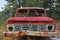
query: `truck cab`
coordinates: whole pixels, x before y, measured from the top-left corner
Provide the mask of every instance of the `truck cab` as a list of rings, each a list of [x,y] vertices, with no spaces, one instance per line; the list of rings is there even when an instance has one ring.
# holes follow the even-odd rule
[[[55,29],[56,27],[53,19],[48,17],[47,16],[46,10],[44,8],[34,7],[24,7],[22,8],[18,8],[16,11],[15,16],[7,19],[6,26],[6,31],[4,33],[5,36],[8,37],[24,37],[28,36],[33,37],[54,37],[56,34]]]

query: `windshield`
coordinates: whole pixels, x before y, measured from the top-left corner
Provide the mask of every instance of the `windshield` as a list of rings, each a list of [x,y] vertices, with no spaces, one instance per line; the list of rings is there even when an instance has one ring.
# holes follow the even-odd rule
[[[42,9],[38,10],[19,10],[19,12],[18,16],[21,17],[30,16],[28,17],[33,16],[31,17],[38,16],[42,16],[42,15],[44,12],[44,10],[40,10]]]

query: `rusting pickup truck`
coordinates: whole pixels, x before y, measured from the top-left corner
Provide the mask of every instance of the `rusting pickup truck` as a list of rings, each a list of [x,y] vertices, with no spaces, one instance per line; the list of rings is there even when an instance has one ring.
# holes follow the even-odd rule
[[[7,19],[6,25],[5,29],[6,27],[6,31],[4,33],[5,36],[8,37],[14,37],[18,39],[16,40],[27,40],[27,37],[30,37],[31,39],[32,40],[35,38],[37,39],[35,40],[42,40],[40,39],[46,40],[44,39],[49,40],[45,38],[55,37],[56,35],[55,28],[56,28],[54,20],[51,18],[47,17],[46,10],[44,8],[34,7],[24,7],[22,8],[18,8],[16,11],[15,16]]]

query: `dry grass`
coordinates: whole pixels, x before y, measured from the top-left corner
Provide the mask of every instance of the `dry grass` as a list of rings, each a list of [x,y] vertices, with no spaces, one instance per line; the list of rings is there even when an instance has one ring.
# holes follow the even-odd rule
[[[9,37],[5,37],[3,33],[5,30],[5,29],[2,25],[0,28],[0,40],[13,40]]]

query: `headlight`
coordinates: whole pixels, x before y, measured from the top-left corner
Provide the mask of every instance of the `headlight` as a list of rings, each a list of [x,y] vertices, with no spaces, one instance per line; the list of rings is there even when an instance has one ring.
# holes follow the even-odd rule
[[[16,26],[12,25],[7,25],[7,31],[14,31],[14,27]]]
[[[13,27],[9,26],[11,27],[8,27],[9,32],[10,31],[13,31]]]
[[[46,31],[54,31],[54,25],[46,25]]]

